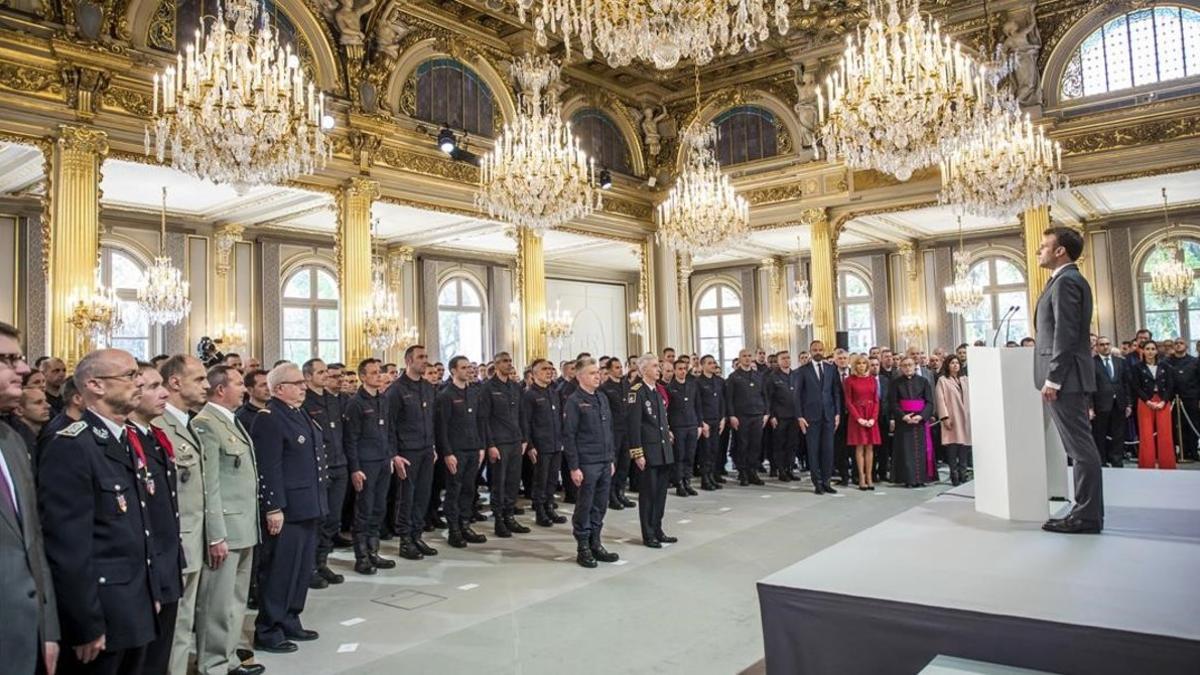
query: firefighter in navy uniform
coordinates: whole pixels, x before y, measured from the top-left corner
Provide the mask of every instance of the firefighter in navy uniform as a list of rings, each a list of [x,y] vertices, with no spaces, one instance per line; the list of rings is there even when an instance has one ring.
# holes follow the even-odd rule
[[[327,565],[328,557],[334,547],[334,538],[339,534],[341,522],[341,505],[345,499],[349,481],[346,456],[343,445],[343,399],[338,393],[330,390],[326,365],[321,359],[311,359],[302,365],[302,373],[306,381],[305,399],[302,407],[322,431],[324,439],[324,460],[323,464],[330,512],[319,528],[316,564],[316,572],[310,582],[310,587],[316,589],[326,588],[329,584],[341,584],[345,577],[332,571]]]
[[[769,413],[769,421],[771,432],[771,466],[775,468],[777,477],[783,482],[797,480],[791,469],[798,450],[800,433],[797,421],[798,417],[795,389],[791,376],[790,355],[786,350],[777,354],[777,367],[764,374],[764,387]]]
[[[697,453],[701,471],[701,489],[708,491],[722,489],[724,480],[722,475],[723,466],[717,466],[720,456],[720,440],[723,436],[726,415],[724,387],[725,381],[719,374],[719,368],[715,359],[710,355],[705,355],[701,360],[702,373],[696,380],[698,385],[701,404],[701,418],[707,427],[701,434]]]
[[[348,462],[351,482],[356,495],[354,522],[352,528],[356,561],[354,568],[357,573],[367,575],[375,574],[377,569],[392,569],[396,561],[379,556],[380,538],[386,511],[386,505],[392,474],[398,467],[393,460],[398,457],[394,443],[394,437],[389,424],[391,415],[388,409],[387,400],[379,391],[385,377],[378,359],[368,358],[360,362],[357,370],[361,384],[360,388],[349,400],[344,410],[344,447]]]
[[[674,364],[674,378],[666,386],[668,393],[668,422],[673,438],[673,449],[675,457],[675,468],[672,480],[677,489],[676,494],[681,497],[694,496],[698,494],[690,484],[698,441],[705,428],[702,418],[701,400],[697,378],[690,376],[688,359],[680,358]]]
[[[586,568],[595,568],[598,562],[617,562],[619,555],[606,551],[602,544],[601,535],[610,492],[610,482],[614,469],[615,449],[612,428],[612,414],[606,394],[598,391],[601,375],[595,361],[588,356],[576,361],[576,391],[568,398],[564,415],[563,436],[564,451],[570,478],[577,489],[577,504],[572,518],[573,532],[577,542],[577,563]]]
[[[494,530],[497,537],[506,538],[512,535],[529,533],[530,529],[515,519],[516,502],[519,489],[521,463],[526,446],[520,427],[520,411],[522,392],[511,357],[507,352],[500,352],[495,359],[495,374],[481,385],[480,402],[480,417],[485,436],[484,445],[487,449],[489,478],[491,482],[492,508],[495,523]]]
[[[622,360],[614,356],[602,370],[603,380],[600,388],[608,398],[610,408],[613,412],[613,430],[616,458],[608,509],[619,510],[635,506],[635,502],[627,497],[625,493],[630,471],[631,460],[627,451],[627,422],[624,410],[629,384],[623,376]]]
[[[471,529],[476,477],[484,454],[484,432],[480,418],[480,403],[481,387],[469,385],[470,364],[468,358],[460,355],[452,358],[450,364],[451,380],[438,395],[435,422],[437,430],[437,451],[446,466],[446,484],[443,509],[449,532],[448,543],[454,548],[463,548],[470,543],[485,543],[487,538]]]
[[[659,363],[654,355],[640,357],[638,363],[641,380],[631,386],[626,399],[627,429],[630,456],[640,472],[639,499],[639,517],[644,545],[653,548],[661,548],[663,543],[674,543],[678,539],[665,534],[662,528],[669,479],[675,463],[666,407],[657,389],[659,374]]]
[[[424,542],[422,537],[435,468],[435,432],[434,413],[436,405],[436,391],[434,385],[425,379],[427,356],[424,346],[412,345],[405,350],[405,369],[386,391],[394,441],[400,456],[408,462],[404,478],[399,480],[397,504],[393,525],[399,539],[399,554],[406,559],[419,560],[439,552]]]
[[[126,417],[139,403],[143,385],[135,359],[123,351],[110,349],[90,353],[77,364],[74,376],[87,409],[82,419],[61,430],[50,440],[40,458],[37,492],[46,552],[56,592],[62,645],[58,667],[59,673],[136,673],[142,670],[147,646],[156,639],[156,613],[159,608],[160,586],[153,560],[153,541],[147,509],[148,488],[146,466],[140,466],[127,438]]]
[[[725,381],[726,409],[729,424],[736,434],[735,464],[739,474],[739,485],[745,486],[749,484],[762,485],[764,481],[758,476],[759,462],[763,438],[763,430],[768,410],[764,393],[763,372],[755,367],[749,350],[744,349],[739,352],[737,366]]]
[[[557,393],[552,389],[553,375],[553,366],[547,359],[536,359],[531,367],[534,381],[524,393],[521,407],[523,436],[529,444],[528,455],[533,463],[534,473],[531,491],[531,497],[537,525],[544,527],[565,523],[567,518],[554,512],[551,507],[562,458],[562,416]]]

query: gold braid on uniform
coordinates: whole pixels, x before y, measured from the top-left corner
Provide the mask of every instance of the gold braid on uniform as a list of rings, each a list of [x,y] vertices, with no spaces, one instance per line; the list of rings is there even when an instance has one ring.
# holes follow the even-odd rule
[[[639,447],[635,448],[631,448],[629,451],[631,459],[636,460],[644,457],[644,453],[643,448]]]

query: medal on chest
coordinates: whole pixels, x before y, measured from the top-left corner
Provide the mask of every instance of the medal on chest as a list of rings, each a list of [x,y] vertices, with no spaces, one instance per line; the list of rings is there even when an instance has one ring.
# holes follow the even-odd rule
[[[127,513],[128,505],[124,493],[118,493],[116,497],[117,508],[120,513]]]

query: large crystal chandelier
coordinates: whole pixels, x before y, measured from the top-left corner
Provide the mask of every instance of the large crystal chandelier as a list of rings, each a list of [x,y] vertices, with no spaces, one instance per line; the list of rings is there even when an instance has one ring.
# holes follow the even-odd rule
[[[96,272],[95,289],[91,294],[79,298],[73,305],[68,321],[95,349],[107,346],[112,333],[123,325],[125,319],[114,289],[105,287],[100,281],[99,270]]]
[[[944,293],[947,310],[952,314],[966,315],[979,307],[983,300],[983,290],[982,286],[974,282],[970,276],[970,259],[963,245],[963,236],[961,215],[958,219],[959,241],[959,250],[954,253],[954,278],[952,284],[944,287]]]
[[[979,133],[944,158],[941,163],[942,190],[939,196],[942,203],[952,204],[966,212],[977,216],[1007,219],[1022,211],[1051,204],[1057,192],[1070,186],[1068,178],[1061,170],[1061,145],[1045,136],[1042,128],[1033,125],[1028,114],[1022,114],[998,103],[993,108]]]
[[[152,123],[146,128],[146,150],[149,154],[152,128],[156,158],[162,162],[169,146],[173,168],[214,182],[232,184],[240,190],[259,184],[275,184],[323,168],[333,149],[323,130],[332,126],[332,118],[325,114],[324,98],[306,78],[291,45],[281,46],[266,14],[255,0],[225,0],[207,27],[202,17],[193,43],[177,56],[176,64],[153,78]],[[256,16],[261,18],[256,32],[252,30]]]
[[[137,302],[151,323],[163,325],[170,325],[180,322],[190,313],[191,305],[188,281],[184,281],[182,272],[174,266],[166,251],[166,236],[165,232],[167,189],[164,185],[162,189],[162,204],[160,212],[160,251],[153,264],[146,270],[141,287],[137,291]]]
[[[574,322],[571,312],[561,309],[560,302],[556,301],[555,311],[547,313],[542,322],[542,329],[548,340],[557,347],[561,347],[564,340],[572,335]]]
[[[817,89],[818,115],[822,119],[821,142],[830,158],[841,160],[856,169],[874,169],[907,181],[916,169],[936,164],[964,138],[978,127],[979,114],[991,89],[987,75],[974,59],[963,52],[960,44],[941,35],[938,23],[921,15],[918,0],[888,0],[886,17],[880,16],[880,3],[872,2],[869,24],[856,35],[850,35],[838,68]],[[901,3],[905,6],[906,14],[901,18]]]
[[[1171,228],[1168,213],[1167,191],[1162,187],[1164,226],[1164,235],[1158,244],[1150,269],[1151,293],[1165,303],[1180,303],[1189,298],[1193,290],[1194,273],[1185,263],[1183,250],[1177,238],[1170,237],[1167,233]]]
[[[230,312],[229,321],[211,332],[212,340],[217,344],[227,353],[236,349],[246,347],[248,343],[248,331],[244,325],[236,321],[234,313]]]
[[[596,183],[597,171],[593,160],[589,159],[572,133],[568,122],[563,121],[557,91],[560,67],[548,57],[527,55],[512,64],[512,74],[521,91],[517,118],[512,124],[506,124],[492,151],[481,159],[480,188],[476,195],[476,206],[491,217],[540,233],[569,221],[583,218],[602,206],[601,190]]]
[[[813,324],[813,305],[809,290],[807,281],[796,281],[796,293],[789,298],[787,304],[789,316],[793,323],[803,328]]]
[[[372,281],[370,301],[364,315],[363,330],[368,343],[373,351],[380,352],[387,350],[403,340],[412,340],[405,348],[416,341],[411,334],[411,327],[402,319],[399,300],[388,285],[385,258],[381,253],[373,252],[370,260]],[[373,234],[378,228],[378,219],[372,223]]]
[[[593,45],[613,67],[627,66],[636,58],[652,63],[659,69],[671,69],[683,58],[692,59],[698,64],[708,63],[717,53],[734,54],[744,49],[752,51],[770,36],[770,23],[774,23],[780,34],[788,33],[790,5],[786,0],[615,0],[516,0],[519,19],[524,23],[527,11],[533,16],[536,41],[544,48],[548,43],[547,32],[554,32],[563,39],[569,59],[573,40],[577,40],[586,59],[593,59]],[[803,8],[808,9],[810,0],[802,0]]]

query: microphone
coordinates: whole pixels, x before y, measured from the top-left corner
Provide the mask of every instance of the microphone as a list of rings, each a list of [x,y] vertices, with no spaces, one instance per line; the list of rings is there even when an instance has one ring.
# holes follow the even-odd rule
[[[1012,312],[1008,317],[1005,330],[1006,344],[1010,340],[1011,324],[1013,318],[1020,308],[1017,306],[1012,306]]]
[[[991,347],[996,347],[996,345],[1000,330],[1011,315],[1013,315],[1020,308],[1017,306],[1010,306],[1002,316],[993,335],[991,342]]]

